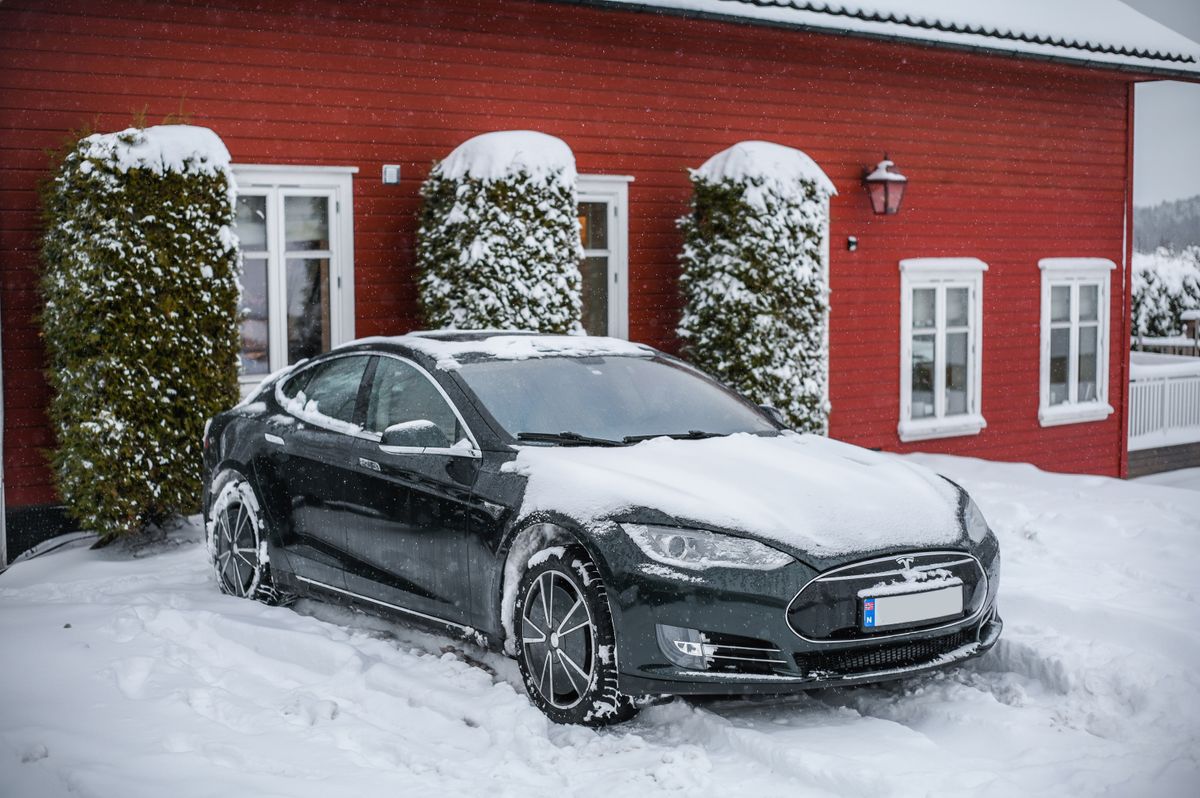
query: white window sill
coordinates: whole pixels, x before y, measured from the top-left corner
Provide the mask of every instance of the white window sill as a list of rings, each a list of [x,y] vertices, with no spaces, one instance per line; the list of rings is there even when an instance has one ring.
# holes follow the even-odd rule
[[[1092,402],[1083,404],[1064,404],[1051,407],[1043,407],[1039,409],[1039,424],[1044,427],[1099,421],[1104,420],[1115,411],[1108,403]]]
[[[980,414],[970,414],[928,419],[912,420],[902,420],[897,427],[900,440],[904,442],[974,435],[986,427],[986,420]]]

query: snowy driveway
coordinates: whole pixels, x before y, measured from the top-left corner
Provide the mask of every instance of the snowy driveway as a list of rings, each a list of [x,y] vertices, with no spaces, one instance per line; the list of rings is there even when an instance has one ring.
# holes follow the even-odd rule
[[[0,577],[0,794],[14,798],[58,796],[351,796],[402,795],[623,796],[703,790],[743,795],[837,796],[1167,796],[1192,795],[1200,779],[1200,608],[1200,491],[1095,478],[1048,475],[1024,466],[919,456],[970,489],[1000,537],[1005,557],[999,605],[1008,626],[996,650],[958,670],[880,687],[825,691],[774,702],[684,703],[652,707],[627,726],[598,732],[550,725],[525,699],[514,663],[463,644],[307,602],[294,609],[270,608],[218,594],[195,529],[142,556],[74,548],[20,564]]]

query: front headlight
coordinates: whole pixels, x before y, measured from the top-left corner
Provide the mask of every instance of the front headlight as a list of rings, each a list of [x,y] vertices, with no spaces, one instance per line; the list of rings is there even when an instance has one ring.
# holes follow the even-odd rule
[[[793,561],[791,556],[756,541],[702,530],[650,525],[622,523],[621,527],[635,544],[652,560],[671,566],[699,570],[715,567],[724,567],[757,570],[770,570],[781,567]]]
[[[967,504],[964,514],[964,518],[967,534],[974,543],[980,543],[986,536],[989,530],[988,525],[982,513],[974,501],[968,497]]]

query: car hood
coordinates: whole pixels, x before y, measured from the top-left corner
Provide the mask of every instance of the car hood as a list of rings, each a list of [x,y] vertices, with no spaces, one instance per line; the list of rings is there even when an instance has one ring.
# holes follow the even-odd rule
[[[848,555],[950,545],[961,541],[958,489],[929,470],[897,458],[817,436],[786,433],[773,438],[742,434],[702,440],[654,439],[629,447],[521,447],[516,458],[504,468],[527,476],[521,514],[539,511],[562,513],[585,525],[612,518],[634,518],[648,511],[664,513],[681,524],[743,532],[784,549],[819,568]]]

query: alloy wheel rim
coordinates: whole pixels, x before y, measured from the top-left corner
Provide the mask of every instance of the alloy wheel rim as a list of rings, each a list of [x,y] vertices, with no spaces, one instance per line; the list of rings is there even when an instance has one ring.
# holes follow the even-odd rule
[[[217,518],[217,552],[216,565],[218,576],[229,591],[238,597],[247,597],[256,578],[259,560],[253,521],[250,512],[243,502],[235,502],[223,509]]]
[[[557,708],[569,709],[582,701],[591,684],[595,665],[594,626],[590,612],[579,588],[567,575],[557,571],[546,571],[528,588],[523,606],[521,635],[530,679],[544,699]]]

